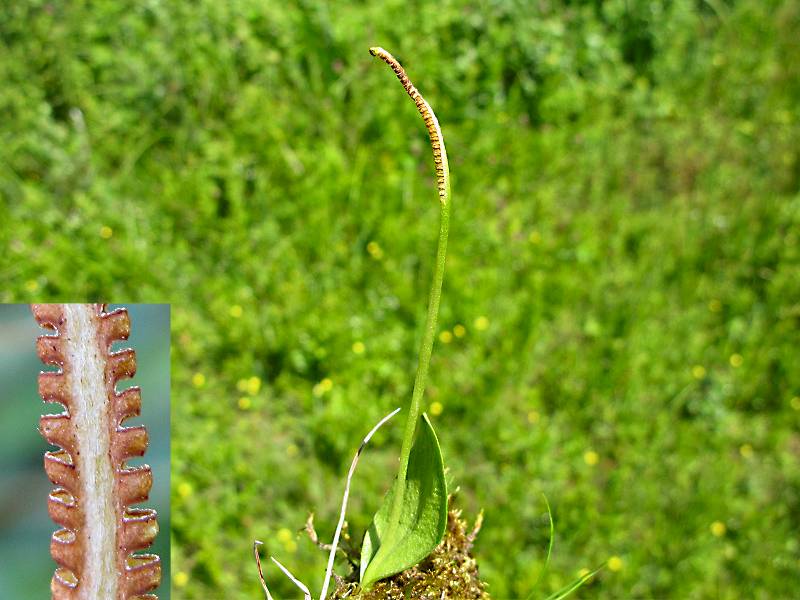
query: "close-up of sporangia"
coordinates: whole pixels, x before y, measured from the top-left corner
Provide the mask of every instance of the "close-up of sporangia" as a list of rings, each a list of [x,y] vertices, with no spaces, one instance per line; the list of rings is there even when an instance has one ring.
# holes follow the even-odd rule
[[[57,600],[155,600],[156,596],[148,592],[158,587],[161,577],[160,556],[135,552],[149,547],[158,533],[157,515],[154,509],[131,507],[146,500],[152,485],[152,474],[149,465],[127,466],[126,460],[144,455],[149,439],[144,426],[123,427],[124,420],[141,414],[141,392],[137,386],[117,391],[118,381],[133,377],[136,371],[136,357],[133,349],[111,350],[112,343],[128,339],[131,322],[124,308],[106,312],[104,304],[34,304],[31,309],[39,325],[56,333],[38,337],[36,344],[39,357],[45,364],[58,366],[58,370],[39,374],[39,394],[44,401],[64,405],[64,413],[43,415],[40,420],[40,430],[45,439],[60,449],[45,452],[44,465],[48,478],[56,486],[47,497],[50,518],[63,528],[53,533],[50,545],[51,555],[58,566],[51,580],[52,599]]]

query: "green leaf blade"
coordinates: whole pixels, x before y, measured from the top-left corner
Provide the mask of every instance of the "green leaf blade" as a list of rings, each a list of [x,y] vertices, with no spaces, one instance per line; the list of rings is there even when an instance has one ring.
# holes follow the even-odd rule
[[[379,580],[395,574],[415,565],[428,556],[443,538],[447,522],[447,494],[443,460],[438,440],[427,415],[423,414],[410,455],[403,500],[403,508],[399,523],[392,529],[389,521],[395,489],[395,485],[389,490],[364,539],[361,556],[361,585],[366,589]]]

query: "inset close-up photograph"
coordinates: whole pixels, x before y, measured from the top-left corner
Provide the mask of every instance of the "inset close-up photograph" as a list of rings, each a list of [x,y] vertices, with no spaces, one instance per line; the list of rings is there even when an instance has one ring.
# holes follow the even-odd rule
[[[102,304],[35,304],[27,305],[0,305],[0,376],[5,396],[3,422],[9,429],[2,442],[4,462],[0,484],[2,507],[0,554],[4,567],[0,584],[9,597],[30,598],[51,596],[56,599],[133,598],[169,597],[169,571],[161,573],[169,561],[169,305],[133,305],[110,308]]]

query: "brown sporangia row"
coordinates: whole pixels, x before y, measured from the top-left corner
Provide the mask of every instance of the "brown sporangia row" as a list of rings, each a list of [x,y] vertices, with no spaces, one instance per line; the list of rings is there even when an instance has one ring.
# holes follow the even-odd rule
[[[444,204],[447,200],[447,183],[445,177],[445,165],[447,158],[440,126],[436,117],[430,106],[411,82],[405,71],[398,61],[387,51],[379,47],[370,48],[370,53],[384,61],[393,71],[408,95],[414,102],[420,114],[423,118],[432,145],[437,182],[437,189],[440,200]]]
[[[45,364],[59,366],[59,371],[42,372],[39,377],[39,393],[44,401],[61,403],[65,412],[41,416],[40,431],[47,441],[61,449],[45,453],[44,463],[47,476],[55,486],[48,498],[49,515],[61,527],[51,538],[51,554],[58,566],[51,581],[52,599],[57,600],[155,600],[157,596],[147,593],[160,585],[161,565],[158,555],[134,553],[150,546],[158,531],[156,512],[151,509],[130,507],[147,500],[153,476],[148,465],[129,467],[125,461],[144,454],[148,440],[144,426],[123,427],[124,420],[141,414],[141,394],[138,386],[116,391],[119,380],[133,377],[137,368],[134,350],[111,351],[112,342],[128,339],[131,323],[125,308],[107,312],[104,304],[33,304],[32,311],[40,326],[55,331],[55,335],[43,335],[37,339],[37,353]]]

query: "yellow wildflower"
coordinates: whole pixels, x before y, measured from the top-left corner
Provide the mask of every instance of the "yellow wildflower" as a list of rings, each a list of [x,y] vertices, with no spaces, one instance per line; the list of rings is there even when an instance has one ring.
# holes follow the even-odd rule
[[[292,540],[293,534],[288,528],[282,528],[278,531],[277,536],[278,540],[285,544]]]
[[[380,260],[383,256],[383,251],[379,244],[374,241],[370,241],[367,245],[367,250],[371,257],[376,260]]]
[[[324,378],[318,383],[313,387],[313,393],[317,398],[323,395],[327,392],[331,390],[333,386],[333,381],[329,378]]]
[[[489,326],[489,319],[485,316],[480,316],[475,319],[474,325],[477,330],[482,331],[486,330]]]
[[[181,588],[186,586],[188,582],[189,578],[188,574],[183,571],[177,571],[174,576],[173,579],[175,586]]]
[[[255,395],[259,392],[261,385],[261,379],[257,376],[251,376],[247,381],[247,392],[251,395]]]
[[[720,521],[715,521],[710,525],[710,529],[713,536],[717,537],[721,537],[725,535],[727,529],[724,523]]]
[[[182,498],[186,498],[192,495],[193,489],[190,483],[186,482],[183,482],[178,485],[177,489],[178,495]]]

